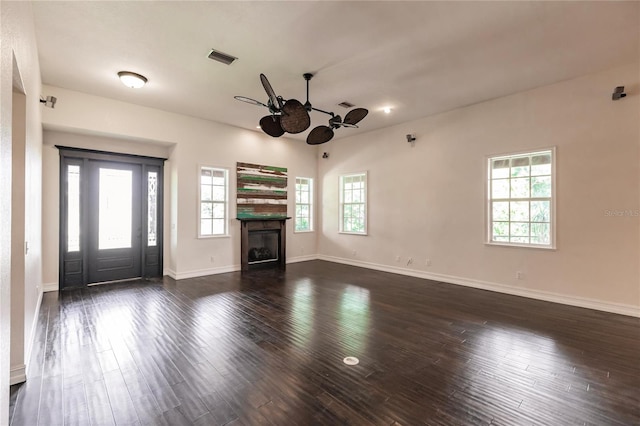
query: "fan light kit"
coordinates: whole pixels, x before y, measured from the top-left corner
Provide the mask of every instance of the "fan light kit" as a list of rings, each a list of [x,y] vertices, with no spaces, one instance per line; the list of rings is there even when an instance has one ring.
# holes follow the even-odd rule
[[[332,139],[334,135],[334,130],[342,127],[349,128],[358,128],[357,123],[366,117],[368,110],[363,108],[356,108],[348,112],[344,119],[339,115],[313,107],[309,100],[309,82],[314,75],[306,72],[303,77],[306,81],[307,99],[304,105],[299,101],[295,99],[284,100],[281,96],[277,96],[265,75],[260,73],[261,82],[268,97],[266,104],[251,98],[236,95],[235,99],[255,105],[266,107],[270,114],[260,119],[260,127],[264,132],[273,137],[279,137],[286,133],[296,134],[307,130],[311,125],[309,112],[315,111],[330,115],[328,126],[320,125],[311,130],[307,138],[307,144],[314,145],[325,143]]]
[[[127,71],[118,71],[118,76],[124,85],[130,88],[141,88],[148,82],[147,78],[139,74],[133,72]]]

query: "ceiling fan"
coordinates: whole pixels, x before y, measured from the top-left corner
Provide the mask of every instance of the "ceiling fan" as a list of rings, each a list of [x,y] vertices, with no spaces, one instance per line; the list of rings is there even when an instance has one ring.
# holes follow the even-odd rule
[[[327,126],[321,125],[314,128],[307,137],[307,144],[314,145],[325,143],[334,138],[334,130],[341,127],[358,128],[357,123],[366,117],[368,110],[363,108],[356,108],[348,112],[344,119],[339,115],[313,107],[309,100],[309,82],[314,74],[306,73],[302,75],[306,81],[307,99],[304,105],[295,99],[284,100],[281,96],[277,96],[265,75],[260,73],[261,82],[268,98],[266,104],[251,98],[236,95],[235,99],[252,104],[268,108],[270,114],[260,119],[260,127],[264,132],[273,137],[281,137],[285,132],[294,134],[303,132],[310,127],[310,111],[317,111],[331,116]]]
[[[356,108],[348,112],[343,120],[340,115],[336,115],[332,112],[326,111],[313,107],[309,100],[309,82],[314,75],[310,73],[305,73],[303,77],[306,81],[307,99],[303,107],[308,111],[317,111],[331,116],[328,122],[328,126],[322,125],[318,126],[311,130],[307,138],[307,144],[314,145],[326,143],[334,137],[334,130],[341,127],[352,128],[358,128],[357,123],[366,117],[368,110],[364,108]]]
[[[268,108],[270,115],[263,117],[260,121],[260,127],[264,132],[273,137],[281,137],[285,132],[295,134],[305,131],[310,125],[310,118],[308,112],[305,108],[298,100],[294,99],[284,100],[281,96],[277,96],[264,73],[259,75],[264,89],[268,97],[267,104],[261,102],[254,99],[242,96],[234,96],[235,99],[252,104]]]

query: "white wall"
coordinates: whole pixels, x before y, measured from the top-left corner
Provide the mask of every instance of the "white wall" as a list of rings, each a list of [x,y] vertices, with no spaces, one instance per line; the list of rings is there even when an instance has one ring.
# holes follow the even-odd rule
[[[24,381],[25,371],[25,285],[25,257],[24,253],[26,237],[26,187],[25,183],[26,169],[26,97],[21,83],[19,88],[14,87],[12,99],[12,146],[11,217],[11,352],[11,384]]]
[[[44,91],[59,98],[55,109],[43,112],[43,124],[47,130],[45,134],[45,156],[44,171],[46,186],[45,211],[57,211],[59,202],[57,150],[50,145],[56,144],[127,153],[128,147],[141,146],[171,146],[169,162],[165,164],[165,270],[173,277],[182,278],[240,269],[239,222],[235,220],[235,169],[237,161],[287,167],[290,179],[300,176],[317,177],[317,149],[303,142],[284,138],[274,139],[256,131],[249,131],[213,122],[103,98],[55,87],[45,86]],[[197,239],[197,199],[198,165],[220,166],[230,169],[230,237]],[[55,288],[58,278],[58,219],[54,215],[45,218],[44,231],[47,236],[44,277],[48,288]],[[301,260],[306,255],[315,255],[316,233],[294,234],[292,221],[287,221],[287,260]],[[294,212],[293,181],[290,181],[289,214]],[[146,151],[139,154],[153,155]]]
[[[27,363],[33,322],[36,317],[41,294],[41,165],[42,135],[40,121],[41,106],[39,102],[41,86],[39,65],[30,2],[1,2],[0,57],[0,268],[0,424],[7,424],[8,418],[9,369],[24,371],[24,365],[9,365],[9,349],[11,322],[21,325],[16,329],[23,329],[23,349],[27,351],[17,358]],[[24,240],[29,243],[29,255],[24,255],[24,241],[19,244],[21,250],[11,250],[11,194],[12,130],[13,92],[14,87],[20,89],[26,96],[24,110],[24,183],[25,189],[24,204]],[[20,313],[9,320],[10,312],[11,259],[16,256],[24,256],[24,283],[22,290],[24,305],[15,311]]]
[[[557,301],[638,315],[640,306],[639,247],[640,217],[607,218],[605,210],[640,210],[639,130],[638,121],[640,106],[638,62],[626,66],[467,107],[386,129],[331,142],[322,147],[331,157],[318,163],[322,184],[323,223],[318,252],[324,258],[344,262]],[[484,245],[485,221],[485,156],[536,149],[557,146],[557,251]],[[338,234],[338,179],[340,174],[368,170],[369,186],[369,236]],[[628,97],[615,103],[610,94],[618,84],[627,86]],[[417,138],[414,146],[406,142],[405,134],[415,133]],[[525,280],[516,280],[516,271],[524,272]],[[416,261],[407,266],[409,256]]]

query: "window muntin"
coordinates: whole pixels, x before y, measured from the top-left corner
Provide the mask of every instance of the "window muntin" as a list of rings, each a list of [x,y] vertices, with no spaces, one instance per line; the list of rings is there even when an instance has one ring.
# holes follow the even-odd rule
[[[295,232],[309,232],[313,230],[313,178],[296,177],[295,192]]]
[[[492,157],[488,159],[488,242],[493,244],[518,245],[554,248],[554,165],[555,157],[554,149],[518,154]]]
[[[198,237],[224,236],[228,234],[228,172],[226,169],[202,166],[200,167],[198,225]]]
[[[361,234],[365,235],[367,231],[367,175],[365,171],[364,173],[349,174],[340,176],[340,232],[346,233]]]

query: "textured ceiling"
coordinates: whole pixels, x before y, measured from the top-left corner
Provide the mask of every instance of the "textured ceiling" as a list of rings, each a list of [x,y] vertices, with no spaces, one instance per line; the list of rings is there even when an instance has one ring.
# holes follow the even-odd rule
[[[45,1],[33,3],[43,83],[255,130],[257,123],[268,110],[234,100],[233,95],[243,95],[267,102],[258,76],[265,72],[278,95],[306,101],[304,72],[314,72],[310,99],[315,107],[343,114],[347,111],[336,105],[344,100],[371,111],[358,129],[339,129],[336,138],[369,131],[612,67],[639,58],[640,2],[241,2],[146,2]],[[145,75],[150,81],[142,90],[124,88],[115,74],[124,69]],[[212,48],[240,58],[229,67],[206,58]],[[328,116],[312,111],[312,127],[326,123]],[[392,114],[383,114],[383,106],[392,106]],[[305,138],[308,131],[296,137]]]

